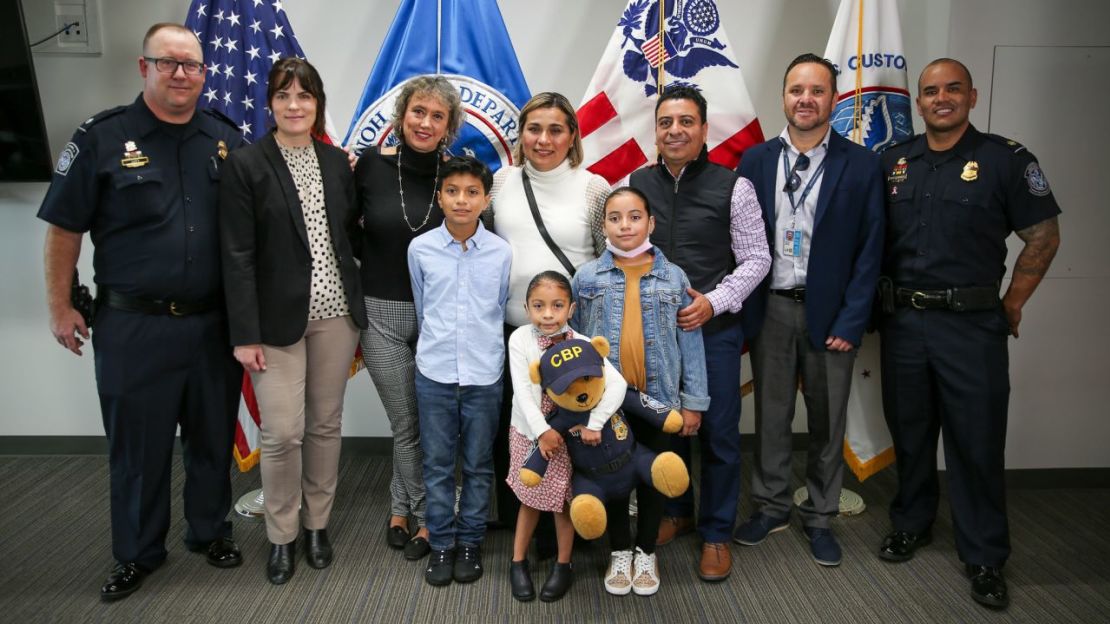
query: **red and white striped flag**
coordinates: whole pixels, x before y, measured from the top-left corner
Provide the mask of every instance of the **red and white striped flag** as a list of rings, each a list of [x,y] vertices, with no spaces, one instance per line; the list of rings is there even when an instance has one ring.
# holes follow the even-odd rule
[[[578,111],[587,169],[604,177],[612,184],[625,179],[631,172],[655,159],[654,105],[659,87],[680,84],[696,87],[708,101],[709,132],[707,144],[710,160],[730,168],[737,167],[743,150],[764,140],[749,93],[725,32],[715,0],[664,0],[662,16],[659,0],[630,0],[604,52]]]

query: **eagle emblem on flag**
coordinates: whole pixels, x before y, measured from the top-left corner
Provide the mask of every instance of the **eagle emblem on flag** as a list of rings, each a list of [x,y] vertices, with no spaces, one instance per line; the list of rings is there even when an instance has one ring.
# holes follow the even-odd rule
[[[693,79],[704,69],[710,67],[739,67],[723,53],[728,47],[716,35],[721,25],[717,6],[710,0],[670,0],[664,4],[666,19],[665,31],[660,32],[659,3],[648,0],[636,0],[628,5],[618,23],[623,35],[623,72],[631,80],[643,83],[645,96],[654,96],[657,90],[653,72],[663,62],[669,85],[680,84],[697,87]]]

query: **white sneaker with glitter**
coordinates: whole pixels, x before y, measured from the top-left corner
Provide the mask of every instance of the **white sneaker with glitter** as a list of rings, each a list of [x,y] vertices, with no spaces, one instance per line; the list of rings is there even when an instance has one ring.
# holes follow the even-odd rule
[[[659,589],[660,583],[656,555],[644,553],[638,546],[634,554],[632,589],[637,595],[646,596],[655,594]]]
[[[631,569],[633,560],[633,552],[629,550],[621,551],[613,551],[610,556],[610,563],[604,581],[604,585],[607,592],[614,595],[627,595],[633,590]]]

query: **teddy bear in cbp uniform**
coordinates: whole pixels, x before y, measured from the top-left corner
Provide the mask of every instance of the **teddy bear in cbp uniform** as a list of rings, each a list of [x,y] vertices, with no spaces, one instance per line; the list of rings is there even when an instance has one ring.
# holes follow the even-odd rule
[[[590,447],[580,441],[579,432],[587,423],[591,409],[600,401],[605,389],[603,362],[609,351],[608,341],[603,337],[596,337],[589,341],[574,339],[561,342],[548,349],[530,368],[531,381],[541,386],[558,408],[549,416],[548,425],[565,436],[573,469],[570,517],[578,534],[587,539],[596,539],[606,531],[607,519],[604,504],[609,499],[628,496],[640,481],[651,485],[667,497],[678,497],[689,487],[689,474],[680,457],[672,452],[656,453],[636,443],[625,417],[634,415],[667,433],[677,433],[682,427],[681,415],[647,396],[630,388],[620,411],[613,414],[602,429],[600,445]],[[521,469],[520,478],[524,485],[534,487],[541,482],[548,463],[535,448]]]

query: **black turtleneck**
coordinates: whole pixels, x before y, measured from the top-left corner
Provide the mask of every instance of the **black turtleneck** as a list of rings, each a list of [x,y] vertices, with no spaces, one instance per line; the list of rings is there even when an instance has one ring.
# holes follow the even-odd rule
[[[363,226],[362,262],[361,271],[364,295],[380,299],[409,302],[413,300],[407,263],[407,248],[414,237],[440,226],[444,216],[438,205],[430,205],[435,195],[437,163],[443,158],[440,152],[422,153],[400,146],[401,177],[404,187],[404,214],[398,182],[398,153],[383,155],[373,149],[365,150],[356,167],[355,178]]]

